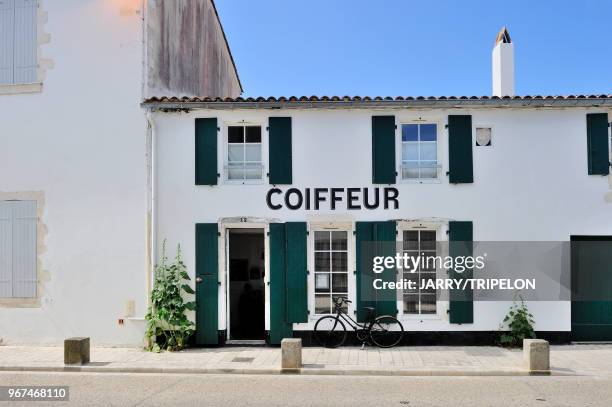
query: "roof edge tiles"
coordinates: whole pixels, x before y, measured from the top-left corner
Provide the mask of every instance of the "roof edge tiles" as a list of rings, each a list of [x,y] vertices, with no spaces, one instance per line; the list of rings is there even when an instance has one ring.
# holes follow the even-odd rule
[[[300,96],[216,98],[206,97],[153,97],[142,102],[143,107],[154,109],[221,109],[250,108],[254,109],[277,108],[366,108],[389,107],[453,107],[457,106],[474,107],[596,107],[604,106],[612,107],[612,94],[601,94],[599,95],[533,95],[496,97],[498,96],[407,96],[387,97],[377,96],[373,97],[365,96]]]

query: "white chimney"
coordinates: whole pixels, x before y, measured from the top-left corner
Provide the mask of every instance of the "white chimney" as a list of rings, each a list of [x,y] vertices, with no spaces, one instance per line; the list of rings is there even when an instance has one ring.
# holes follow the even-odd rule
[[[514,96],[515,92],[514,81],[514,53],[512,41],[506,27],[502,27],[497,36],[495,45],[492,54],[492,92],[493,96]]]

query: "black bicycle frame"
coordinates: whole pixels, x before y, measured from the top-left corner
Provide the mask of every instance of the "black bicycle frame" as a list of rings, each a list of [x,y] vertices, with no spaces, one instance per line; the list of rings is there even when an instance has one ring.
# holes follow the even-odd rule
[[[374,322],[374,318],[370,318],[370,320],[362,325],[362,324],[352,319],[350,315],[339,307],[336,314],[336,321],[341,319],[345,321],[354,331],[361,330],[369,330]]]

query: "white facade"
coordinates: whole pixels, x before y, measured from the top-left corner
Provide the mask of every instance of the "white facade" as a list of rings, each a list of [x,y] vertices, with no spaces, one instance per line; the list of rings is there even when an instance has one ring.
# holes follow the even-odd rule
[[[352,232],[356,221],[397,220],[399,230],[416,221],[438,229],[440,240],[445,240],[449,220],[472,220],[474,241],[568,241],[571,235],[612,235],[611,180],[607,177],[587,175],[586,113],[607,111],[591,108],[445,108],[429,109],[409,108],[387,109],[340,108],[334,109],[213,109],[193,110],[189,113],[153,113],[156,146],[156,229],[158,247],[162,239],[167,239],[170,247],[180,243],[183,248],[188,269],[193,273],[195,268],[194,224],[219,221],[221,235],[219,246],[219,330],[226,329],[227,280],[225,229],[233,227],[266,227],[268,222],[306,221],[311,232],[321,226],[332,226]],[[218,166],[220,173],[226,160],[227,126],[239,123],[266,127],[270,116],[288,116],[292,118],[293,181],[291,185],[276,186],[285,192],[288,188],[385,187],[372,184],[372,131],[371,118],[375,115],[394,115],[396,124],[421,122],[438,124],[438,140],[439,180],[420,183],[398,180],[394,186],[400,191],[400,209],[346,210],[344,201],[332,212],[327,202],[318,210],[271,210],[266,203],[266,195],[271,186],[267,180],[244,185],[225,181],[222,172],[217,186],[194,186],[194,122],[196,118],[218,118]],[[490,127],[492,131],[492,146],[476,146],[473,139],[474,183],[455,185],[448,183],[448,132],[445,128],[450,113],[472,115],[473,136],[477,127]],[[475,302],[474,323],[457,326],[449,323],[444,304],[439,304],[437,315],[419,316],[401,315],[406,331],[496,331],[511,304],[500,302]],[[535,302],[528,304],[535,315],[537,331],[570,331],[571,302]],[[294,330],[312,330],[315,321],[313,277],[310,272],[308,283],[310,323],[294,325]],[[262,131],[264,174],[268,168],[267,132]],[[349,232],[349,270],[354,270],[354,239]],[[349,275],[349,297],[355,298],[355,278],[351,271]],[[397,163],[401,162],[400,130],[396,130]],[[313,270],[312,237],[310,232],[308,269]],[[269,306],[267,302],[266,315],[269,328]],[[267,252],[266,259],[275,254]]]

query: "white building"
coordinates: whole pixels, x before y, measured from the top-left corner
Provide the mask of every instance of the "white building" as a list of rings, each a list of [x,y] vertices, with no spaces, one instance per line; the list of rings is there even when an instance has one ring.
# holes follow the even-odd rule
[[[142,339],[152,260],[158,257],[162,241],[182,246],[188,270],[196,282],[196,344],[211,345],[230,340],[268,340],[272,344],[289,335],[308,337],[318,317],[331,311],[331,299],[338,295],[350,297],[349,314],[360,313],[363,305],[374,305],[381,312],[396,313],[413,340],[434,343],[491,341],[511,302],[448,301],[431,292],[400,292],[396,301],[377,304],[365,297],[360,277],[366,274],[358,254],[364,241],[396,240],[424,251],[430,241],[566,241],[590,237],[608,241],[612,235],[612,182],[609,175],[609,115],[612,110],[612,95],[514,97],[513,44],[506,30],[500,32],[493,53],[493,97],[410,97],[404,98],[316,97],[240,98],[240,85],[215,12],[205,19],[216,31],[215,52],[203,53],[191,72],[183,73],[173,61],[187,56],[166,51],[163,41],[178,44],[180,31],[160,21],[180,21],[173,13],[189,13],[186,3],[150,2],[146,8],[134,1],[59,4],[43,2],[37,14],[38,76],[34,84],[0,85],[0,92],[19,94],[0,97],[1,141],[11,148],[0,150],[0,205],[2,220],[13,231],[24,225],[25,237],[5,230],[0,285],[0,334],[6,342],[56,342],[68,335],[88,335],[97,343],[138,344]],[[586,305],[565,300],[529,302],[539,335],[558,341],[612,338],[612,318],[606,310],[609,302]],[[602,267],[583,265],[574,271],[604,285],[610,283],[610,263],[605,250],[592,257]],[[80,40],[76,43],[69,22],[79,12]],[[22,280],[36,281],[36,290],[20,286]],[[208,64],[215,55],[222,55],[218,64]],[[206,87],[221,76],[215,87]]]

